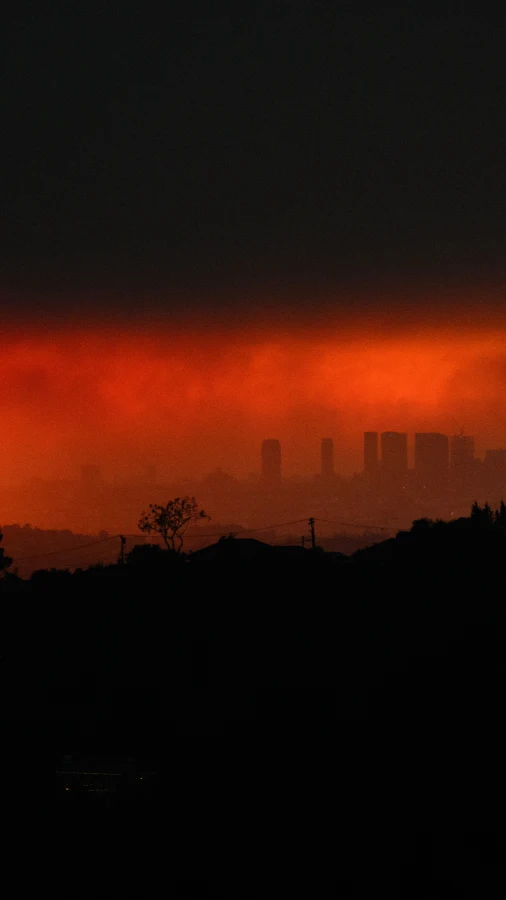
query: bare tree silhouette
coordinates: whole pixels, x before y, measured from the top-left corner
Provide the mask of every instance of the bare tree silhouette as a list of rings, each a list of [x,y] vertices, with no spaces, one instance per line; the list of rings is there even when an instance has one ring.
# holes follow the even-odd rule
[[[139,530],[145,533],[155,533],[161,536],[167,548],[177,553],[181,551],[185,534],[190,524],[199,521],[210,518],[203,510],[198,508],[198,504],[194,497],[183,497],[168,501],[166,505],[150,504],[148,512],[143,512],[138,524]]]

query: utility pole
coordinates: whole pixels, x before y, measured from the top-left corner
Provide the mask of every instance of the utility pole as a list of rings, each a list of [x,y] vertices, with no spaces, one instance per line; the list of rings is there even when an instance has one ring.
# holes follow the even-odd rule
[[[120,548],[119,561],[118,559],[119,564],[123,565],[125,563],[125,559],[124,550],[126,543],[126,537],[123,535],[119,535],[120,539]]]
[[[312,516],[308,521],[311,533],[311,549],[314,550],[316,549],[315,534],[314,526],[315,524],[315,520]]]

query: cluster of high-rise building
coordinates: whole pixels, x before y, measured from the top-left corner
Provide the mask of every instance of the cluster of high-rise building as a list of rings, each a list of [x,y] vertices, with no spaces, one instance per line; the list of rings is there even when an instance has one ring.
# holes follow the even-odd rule
[[[414,467],[410,469],[408,463],[408,434],[404,432],[370,432],[364,432],[363,457],[363,473],[370,484],[381,484],[385,490],[394,490],[405,485],[408,478],[418,489],[435,494],[443,493],[451,483],[457,489],[468,486],[478,470],[484,475],[499,479],[503,478],[506,486],[506,449],[487,449],[483,460],[476,458],[474,437],[462,434],[449,437],[445,434],[430,432],[420,432],[414,434]],[[261,465],[262,479],[265,484],[274,486],[282,480],[281,447],[279,440],[271,439],[262,442]],[[321,443],[321,461],[320,476],[325,483],[335,479],[334,454],[334,444],[332,438],[322,438]]]
[[[413,520],[420,517],[447,518],[467,514],[474,500],[496,506],[506,497],[506,449],[488,449],[477,454],[473,436],[420,432],[408,437],[408,433],[366,431],[363,436],[363,466],[360,472],[347,476],[339,475],[334,442],[331,437],[321,438],[318,470],[303,476],[283,477],[283,452],[279,440],[272,438],[264,441],[261,448],[261,477],[256,471],[242,480],[217,468],[204,477],[182,478],[160,477],[152,464],[126,482],[118,478],[107,481],[98,465],[82,465],[78,479],[46,481],[38,477],[18,486],[4,487],[0,492],[1,524],[30,522],[43,528],[70,529],[87,534],[101,531],[134,533],[141,513],[150,503],[176,496],[194,495],[215,521],[255,528],[273,521],[284,522],[315,515],[324,519],[348,522],[373,522],[389,528],[408,527]]]
[[[482,462],[475,457],[475,442],[473,436],[463,435],[454,435],[449,439],[447,435],[431,432],[422,432],[414,434],[414,466],[412,471],[416,487],[434,493],[439,493],[445,490],[451,482],[456,486],[463,485],[475,473],[477,464]],[[391,488],[404,483],[408,475],[408,434],[403,432],[365,432],[364,437],[364,474],[371,479],[379,479],[387,486]],[[494,459],[496,470],[503,468],[506,474],[506,450],[487,450],[484,463],[486,469]],[[381,446],[381,459],[379,452]]]

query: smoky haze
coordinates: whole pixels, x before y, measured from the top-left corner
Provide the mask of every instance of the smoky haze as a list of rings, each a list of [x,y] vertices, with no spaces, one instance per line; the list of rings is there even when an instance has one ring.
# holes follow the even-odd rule
[[[366,319],[359,323],[350,316],[339,324],[335,322],[304,327],[259,324],[211,327],[158,322],[157,328],[125,323],[114,328],[105,324],[52,328],[16,328],[4,336],[1,361],[4,460],[0,479],[6,485],[33,477],[75,477],[81,464],[100,464],[105,477],[132,477],[148,465],[156,465],[165,478],[201,477],[218,465],[238,478],[259,470],[259,450],[262,439],[275,436],[282,442],[284,474],[312,474],[319,470],[319,439],[327,434],[335,439],[337,472],[345,474],[362,469],[362,434],[363,430],[440,431],[448,434],[461,429],[477,436],[477,448],[506,445],[506,326],[436,324],[421,320],[416,326],[405,322],[389,329]]]

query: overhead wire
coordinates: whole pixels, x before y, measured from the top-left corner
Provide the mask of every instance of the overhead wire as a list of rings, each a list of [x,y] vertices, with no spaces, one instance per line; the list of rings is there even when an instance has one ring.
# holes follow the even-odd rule
[[[307,523],[309,517],[282,523],[276,523],[248,529],[241,529],[235,533],[232,528],[226,531],[207,533],[186,533],[185,538],[192,538],[225,537],[229,535],[241,536],[247,534],[262,532],[277,528],[282,528],[298,524]],[[68,547],[28,556],[14,558],[13,562],[18,563],[41,559],[64,553],[70,554],[115,540],[121,537],[118,533],[92,542],[74,547]],[[378,531],[391,531],[392,529],[385,526],[374,525],[365,523],[351,523],[341,522],[320,517],[314,517],[316,521],[344,527],[365,528],[374,529]],[[122,535],[128,538],[137,540],[146,539],[146,535]],[[368,543],[365,541],[345,535],[342,535],[348,540],[359,543]],[[102,556],[99,561],[107,561]]]
[[[290,525],[299,524],[303,522],[308,522],[307,518],[289,522],[272,524],[255,528],[247,529],[242,528],[238,531],[234,532],[232,528],[227,531],[216,533],[187,533],[185,537],[215,537],[226,536],[231,534],[240,535],[249,533],[260,532],[276,528],[286,527]]]
[[[96,541],[75,547],[69,547],[51,551],[47,551],[43,553],[24,557],[17,557],[12,560],[16,563],[28,561],[62,553],[71,553],[107,542],[111,540],[115,540],[120,536],[115,535]]]
[[[390,531],[393,529],[387,526],[374,525],[366,523],[353,523],[341,522],[334,520],[330,520],[320,517],[316,517],[315,521],[320,521],[328,523],[345,527],[368,528],[375,529],[379,531]]]
[[[17,557],[13,559],[14,563],[24,562],[28,561],[41,559],[46,557],[63,553],[72,553],[118,539],[121,535],[117,534],[79,546],[62,548],[57,550],[47,551],[40,554],[22,557]],[[240,534],[256,532],[267,530],[274,528],[285,527],[289,525],[296,524],[306,521],[304,518],[296,521],[268,525],[253,529],[241,529]],[[229,530],[224,532],[200,534],[196,533],[193,534],[189,533],[185,537],[194,537],[201,538],[226,536],[235,532]],[[141,539],[145,535],[123,535],[126,537],[134,539]]]

